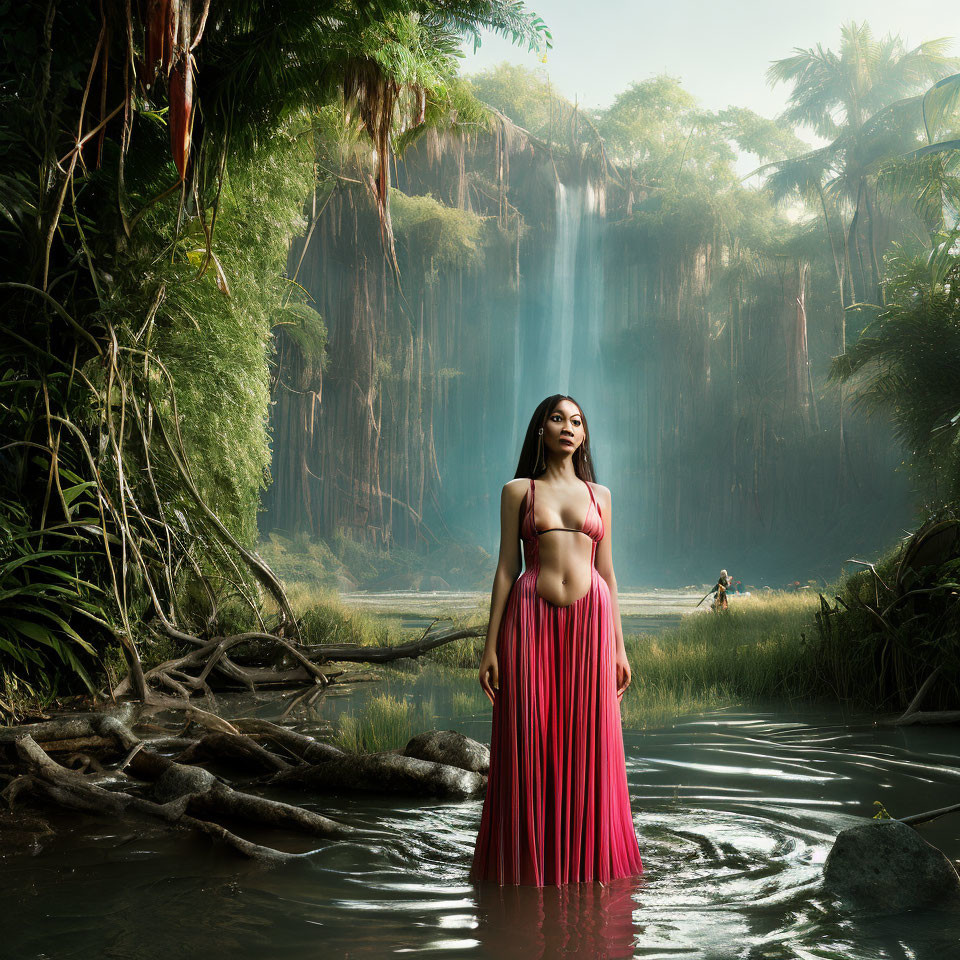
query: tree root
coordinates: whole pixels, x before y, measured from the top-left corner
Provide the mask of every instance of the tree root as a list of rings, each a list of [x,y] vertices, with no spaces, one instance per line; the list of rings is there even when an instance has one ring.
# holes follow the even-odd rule
[[[270,777],[266,782],[272,785],[305,787],[322,792],[356,791],[463,798],[478,794],[486,786],[486,777],[481,774],[446,764],[390,753],[363,755],[342,753],[317,763],[292,768]]]
[[[374,679],[368,674],[340,675],[344,672],[326,672],[321,665],[338,662],[383,663],[420,656],[443,645],[463,638],[485,636],[487,626],[479,626],[431,636],[429,627],[420,637],[404,643],[388,646],[366,646],[355,644],[299,644],[269,633],[250,632],[224,637],[216,637],[208,641],[176,631],[176,639],[194,644],[195,648],[181,656],[164,662],[144,672],[142,676],[144,692],[140,699],[157,706],[175,699],[185,702],[199,694],[210,699],[214,696],[211,682],[215,674],[221,682],[253,691],[265,687],[294,687],[309,684],[325,689],[329,684]],[[239,644],[256,643],[263,657],[292,657],[297,666],[284,669],[261,666],[244,666],[231,659],[228,652]],[[128,674],[112,692],[116,698],[138,693],[141,684]]]
[[[884,722],[883,726],[894,726],[948,724],[960,723],[960,711],[953,710],[937,711],[922,711],[918,709],[926,698],[941,670],[942,666],[938,665],[930,672],[905,710],[900,716],[892,720]]]
[[[274,773],[289,769],[289,763],[265,749],[254,741],[241,735],[222,733],[211,733],[194,742],[175,758],[176,762],[182,764],[194,764],[212,761],[224,762],[239,769],[257,774]]]
[[[242,821],[321,838],[338,838],[352,835],[356,829],[300,807],[248,794],[229,786],[204,769],[178,761],[213,759],[260,773],[287,769],[289,764],[236,732],[213,732],[190,744],[176,761],[155,753],[120,720],[110,716],[90,715],[0,730],[0,741],[13,748],[21,770],[1,794],[11,806],[18,795],[25,794],[72,809],[110,815],[143,814],[179,827],[200,831],[257,861],[282,862],[300,855],[243,840],[216,820]],[[51,759],[32,734],[51,744],[63,744],[66,734],[107,743],[109,753],[128,752],[119,770],[126,768],[133,777],[150,783],[151,799],[99,786],[83,773],[68,768]],[[92,758],[87,757],[83,768],[90,766]],[[210,714],[201,716],[211,726]]]
[[[233,723],[178,700],[188,719],[206,731],[195,739],[179,733],[143,741],[119,716],[89,714],[0,729],[0,766],[7,757],[8,783],[0,795],[11,807],[20,795],[86,813],[114,816],[147,816],[175,828],[200,832],[253,860],[275,864],[303,855],[248,841],[223,825],[241,822],[324,840],[355,836],[356,828],[298,806],[269,799],[232,787],[200,764],[212,764],[238,770],[258,784],[303,788],[313,792],[354,791],[459,798],[477,795],[486,785],[486,777],[476,770],[476,754],[486,748],[462,736],[463,750],[456,750],[451,731],[429,738],[447,744],[446,762],[393,752],[357,756],[283,726],[257,718],[240,718]],[[420,737],[410,741],[407,752],[418,753]],[[153,723],[145,725],[162,735],[165,728]],[[172,759],[158,750],[180,750]],[[49,754],[68,754],[61,764]]]
[[[12,781],[1,794],[11,806],[18,795],[24,793],[70,809],[97,814],[117,816],[139,814],[158,819],[170,825],[203,833],[253,859],[268,862],[285,862],[298,856],[245,840],[220,825],[188,815],[186,810],[192,798],[187,793],[168,803],[157,803],[127,794],[105,789],[87,781],[84,775],[64,768],[50,759],[29,735],[15,742],[17,752],[31,770]]]

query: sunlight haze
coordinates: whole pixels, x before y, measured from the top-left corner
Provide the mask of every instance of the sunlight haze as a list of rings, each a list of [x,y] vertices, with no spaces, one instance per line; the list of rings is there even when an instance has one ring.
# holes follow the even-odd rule
[[[718,4],[692,0],[678,0],[669,4],[605,0],[586,5],[576,0],[540,0],[527,5],[545,21],[554,39],[544,64],[538,54],[486,33],[477,53],[467,44],[462,69],[469,75],[505,60],[545,72],[563,96],[589,107],[605,107],[630,84],[664,72],[676,77],[705,107],[716,110],[735,104],[770,117],[784,108],[788,87],[782,84],[771,89],[764,75],[771,61],[789,56],[795,47],[838,49],[841,23],[867,20],[876,36],[898,33],[909,46],[945,36],[960,37],[960,14],[945,15],[950,8],[933,4],[902,4],[887,0],[817,0],[795,5],[760,3]],[[951,53],[959,52],[955,41]]]

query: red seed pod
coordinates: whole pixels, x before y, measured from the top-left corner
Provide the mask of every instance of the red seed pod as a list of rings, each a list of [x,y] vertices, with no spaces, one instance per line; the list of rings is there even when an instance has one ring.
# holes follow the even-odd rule
[[[172,155],[181,180],[185,178],[190,146],[190,125],[193,101],[193,74],[189,54],[180,57],[174,65],[169,78],[169,110],[168,121],[170,132]]]
[[[169,61],[170,49],[168,38],[169,34],[170,9],[172,0],[148,0],[145,21],[144,55],[145,59],[144,82],[149,88],[155,82],[157,61]]]

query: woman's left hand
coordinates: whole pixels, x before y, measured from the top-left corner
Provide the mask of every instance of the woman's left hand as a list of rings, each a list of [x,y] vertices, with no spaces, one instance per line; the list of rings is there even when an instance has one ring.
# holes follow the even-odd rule
[[[616,661],[617,695],[619,701],[623,695],[631,681],[631,669],[624,649],[620,648],[617,653]]]

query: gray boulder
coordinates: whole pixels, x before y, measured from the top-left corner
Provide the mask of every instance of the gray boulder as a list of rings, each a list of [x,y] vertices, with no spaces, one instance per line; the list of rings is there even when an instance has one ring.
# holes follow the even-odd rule
[[[925,841],[913,827],[894,820],[871,820],[840,832],[824,863],[823,884],[826,890],[857,907],[874,907],[885,912],[893,913],[935,903],[960,905],[960,877],[951,861],[937,848]]]
[[[453,730],[433,730],[415,736],[406,744],[403,755],[445,764],[485,775],[489,769],[489,748],[483,744]]]

